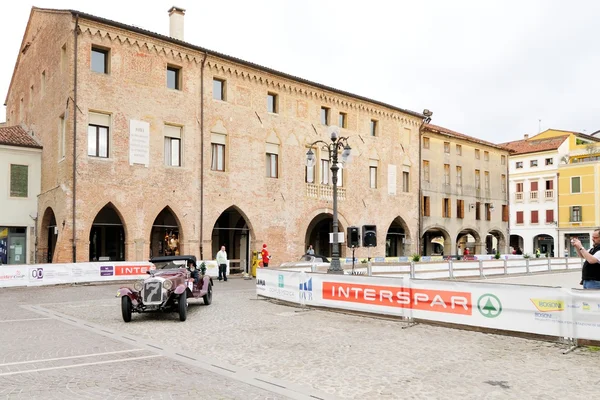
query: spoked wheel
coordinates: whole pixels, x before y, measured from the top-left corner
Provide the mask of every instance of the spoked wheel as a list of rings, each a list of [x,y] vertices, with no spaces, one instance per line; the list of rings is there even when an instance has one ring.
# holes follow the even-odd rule
[[[212,286],[210,282],[209,282],[208,286],[208,290],[206,294],[203,296],[203,300],[205,305],[210,305],[212,302]]]
[[[121,303],[122,309],[122,315],[124,322],[130,322],[132,318],[132,304],[131,300],[128,296],[124,296],[123,298],[122,296],[122,305]]]
[[[180,296],[178,302],[178,308],[180,321],[185,321],[187,317],[187,311],[188,307],[187,300],[187,291],[184,291]]]

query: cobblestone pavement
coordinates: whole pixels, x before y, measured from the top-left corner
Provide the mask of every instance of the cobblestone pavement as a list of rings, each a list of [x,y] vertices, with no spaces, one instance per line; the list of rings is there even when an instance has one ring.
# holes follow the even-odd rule
[[[306,398],[391,399],[590,399],[595,397],[600,379],[597,372],[600,355],[587,347],[565,354],[566,345],[419,324],[411,326],[403,322],[317,310],[307,310],[257,299],[253,280],[231,279],[226,283],[216,282],[212,305],[206,307],[191,300],[187,322],[179,322],[176,314],[135,314],[132,323],[122,323],[118,299],[114,297],[118,285],[5,289],[0,292],[0,397],[13,398],[114,398],[136,396],[148,398],[246,399]],[[77,357],[85,354],[99,354],[92,357]]]

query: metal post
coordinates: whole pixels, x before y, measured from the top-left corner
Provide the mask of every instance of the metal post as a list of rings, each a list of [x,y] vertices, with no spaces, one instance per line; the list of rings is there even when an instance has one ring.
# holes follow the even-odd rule
[[[508,275],[507,264],[507,260],[508,259],[504,258],[504,275]]]
[[[482,260],[479,260],[479,264],[480,276],[481,278],[485,278],[483,271],[483,264]]]
[[[569,268],[569,262],[568,257],[565,257],[565,262],[566,270],[570,269]]]
[[[529,258],[527,258],[525,259],[526,263],[526,274],[530,274],[529,262]]]
[[[333,196],[333,223],[332,227],[333,233],[333,239],[332,258],[328,273],[344,274],[340,264],[339,255],[338,230],[337,192],[337,175],[339,168],[337,164],[337,146],[334,146],[334,150],[330,150],[330,158],[332,161],[331,172],[332,170]]]
[[[414,261],[411,261],[410,264],[410,278],[413,279],[415,278],[415,265]]]
[[[453,268],[453,262],[451,258],[449,260],[449,277],[452,279],[454,279]]]
[[[548,271],[551,271],[551,258],[549,257],[547,258],[548,264]]]

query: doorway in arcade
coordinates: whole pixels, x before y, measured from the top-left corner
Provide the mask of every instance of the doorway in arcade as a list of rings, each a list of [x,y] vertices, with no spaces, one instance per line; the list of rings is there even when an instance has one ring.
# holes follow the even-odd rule
[[[98,213],[92,224],[90,231],[89,242],[89,261],[125,261],[125,233],[121,219],[112,204],[106,204]]]
[[[212,245],[211,254],[204,254],[204,257],[215,260],[217,253],[224,244],[229,262],[230,273],[251,273],[250,269],[251,263],[250,257],[251,255],[250,247],[251,243],[251,230],[243,213],[237,207],[233,206],[225,210],[218,218],[213,228],[211,238]]]

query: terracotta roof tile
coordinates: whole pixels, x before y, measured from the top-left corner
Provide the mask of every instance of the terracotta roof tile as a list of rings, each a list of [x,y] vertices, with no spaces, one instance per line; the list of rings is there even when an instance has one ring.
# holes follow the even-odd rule
[[[438,133],[444,135],[473,142],[492,147],[507,151],[510,151],[510,149],[503,145],[496,144],[489,142],[470,136],[447,129],[446,128],[431,124],[425,124],[423,129],[434,133]]]
[[[6,126],[4,127],[0,127],[0,145],[18,146],[21,147],[37,148],[41,149],[43,147],[20,126]]]
[[[501,144],[510,149],[515,153],[512,154],[523,154],[546,151],[553,150],[557,150],[564,141],[568,139],[569,135],[559,136],[550,138],[538,139],[525,139]]]

